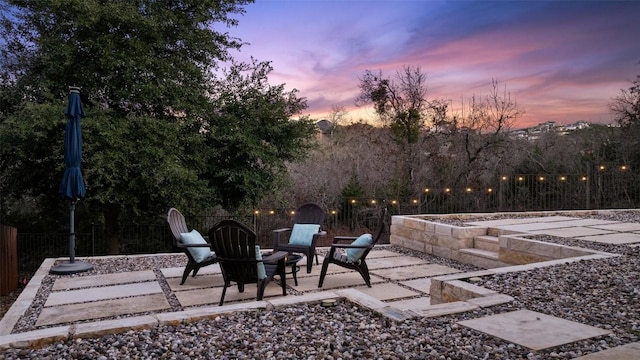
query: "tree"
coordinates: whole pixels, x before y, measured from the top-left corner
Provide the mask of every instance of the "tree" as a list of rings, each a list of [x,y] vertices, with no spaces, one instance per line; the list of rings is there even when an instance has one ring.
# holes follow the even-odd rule
[[[640,124],[640,75],[638,75],[635,81],[632,82],[632,86],[627,89],[622,89],[620,94],[614,98],[612,103],[610,103],[610,109],[618,123],[623,126],[630,125],[636,125]]]
[[[219,203],[231,207],[254,201],[281,182],[283,160],[302,156],[314,132],[307,121],[291,121],[290,116],[305,109],[306,103],[293,92],[285,92],[282,86],[267,86],[268,66],[254,64],[243,68],[250,73],[241,79],[235,71],[216,77],[219,62],[231,60],[228,50],[241,47],[241,41],[218,29],[220,25],[233,26],[238,23],[229,15],[243,13],[246,0],[118,1],[11,1],[13,14],[3,19],[3,40],[0,44],[0,59],[3,63],[0,92],[3,108],[0,116],[0,163],[7,185],[3,190],[3,202],[10,195],[14,202],[24,202],[26,197],[41,204],[32,208],[50,209],[61,205],[56,192],[62,172],[63,111],[69,85],[80,85],[87,115],[83,122],[84,151],[82,167],[87,188],[87,198],[78,211],[93,215],[106,224],[109,254],[119,252],[119,224],[140,219],[161,219],[169,206],[177,206],[189,213],[198,213]],[[13,207],[3,206],[3,216],[10,216],[5,211]]]
[[[385,77],[380,70],[377,74],[367,69],[360,81],[360,94],[355,101],[358,106],[372,104],[382,123],[390,127],[394,141],[401,145],[403,153],[400,172],[398,175],[404,188],[401,192],[410,192],[411,185],[414,179],[414,165],[416,160],[417,150],[416,145],[420,137],[421,131],[425,129],[429,118],[428,113],[431,105],[427,99],[426,76],[419,67],[406,66],[396,73],[395,79]]]

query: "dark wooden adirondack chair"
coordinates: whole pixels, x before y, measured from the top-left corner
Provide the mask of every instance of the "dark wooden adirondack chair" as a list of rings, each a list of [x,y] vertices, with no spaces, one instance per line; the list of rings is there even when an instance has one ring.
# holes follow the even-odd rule
[[[387,214],[387,209],[383,208],[381,212],[378,224],[373,235],[369,234],[365,234],[359,237],[343,236],[335,236],[328,254],[324,259],[319,281],[318,287],[321,288],[325,278],[329,264],[335,264],[342,267],[358,271],[361,275],[368,287],[371,287],[371,283],[369,271],[366,261],[367,255],[379,240],[385,230],[385,221]]]
[[[215,254],[211,253],[210,248],[210,244],[203,239],[199,241],[193,241],[187,244],[184,240],[193,237],[188,236],[184,239],[181,234],[191,234],[187,227],[184,216],[176,208],[171,208],[168,212],[167,217],[167,221],[174,237],[174,246],[181,249],[188,256],[188,262],[182,275],[181,285],[184,284],[190,272],[193,272],[192,278],[196,276],[200,268],[217,263],[217,258]]]
[[[276,252],[269,256],[262,259],[259,248],[256,244],[256,236],[254,232],[244,225],[234,220],[223,220],[214,226],[209,232],[209,238],[217,255],[224,279],[224,286],[219,305],[222,306],[227,289],[233,281],[237,284],[239,292],[244,292],[244,284],[257,284],[257,300],[262,300],[266,286],[272,281],[275,274],[279,275],[283,293],[286,296],[285,259],[287,252]]]
[[[296,210],[292,227],[277,229],[273,231],[273,247],[274,251],[285,251],[291,253],[299,253],[304,254],[307,258],[307,273],[311,273],[314,255],[318,265],[318,257],[316,253],[316,245],[320,237],[326,235],[326,232],[320,229],[323,224],[327,213],[318,205],[314,203],[305,203]],[[309,225],[319,225],[318,230],[311,234],[303,228]],[[299,235],[309,237],[305,239],[296,239]]]

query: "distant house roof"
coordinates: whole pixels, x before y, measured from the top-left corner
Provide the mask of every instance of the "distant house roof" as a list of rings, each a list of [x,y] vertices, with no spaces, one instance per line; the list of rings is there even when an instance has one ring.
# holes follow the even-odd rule
[[[328,133],[332,130],[334,125],[333,124],[332,122],[325,119],[318,121],[316,124],[323,134],[324,133]]]

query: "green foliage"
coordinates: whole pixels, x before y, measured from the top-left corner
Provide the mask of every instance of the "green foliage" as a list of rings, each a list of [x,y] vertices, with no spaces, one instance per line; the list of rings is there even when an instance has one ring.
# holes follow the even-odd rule
[[[220,203],[230,207],[256,202],[279,187],[285,174],[284,163],[302,158],[313,144],[314,124],[306,116],[296,121],[290,118],[306,108],[306,102],[294,91],[286,92],[283,85],[268,85],[268,74],[272,70],[268,63],[235,64],[227,71],[218,71],[218,61],[231,61],[227,50],[240,47],[241,41],[216,28],[237,24],[229,15],[244,12],[241,6],[251,1],[230,1],[67,1],[45,0],[36,2],[12,1],[14,14],[3,17],[6,42],[0,43],[0,59],[5,66],[0,72],[0,130],[3,191],[3,218],[29,200],[45,219],[53,214],[47,210],[62,207],[58,189],[63,170],[64,109],[69,85],[80,85],[86,116],[81,122],[84,142],[82,167],[88,195],[76,210],[90,220],[105,221],[110,253],[117,252],[119,227],[122,222],[162,220],[169,206],[179,207],[185,214],[199,213]],[[62,222],[68,222],[68,211]]]
[[[286,171],[285,163],[302,159],[314,144],[315,123],[306,116],[293,121],[290,118],[306,108],[306,100],[297,97],[297,90],[286,92],[283,85],[271,86],[267,83],[268,74],[273,70],[268,62],[255,62],[251,63],[233,63],[231,67],[224,72],[223,76],[215,81],[212,89],[217,115],[207,132],[207,146],[217,151],[209,162],[209,175],[213,185],[219,189],[222,202],[225,206],[236,207],[243,205],[253,205],[266,195],[275,191],[282,185]]]

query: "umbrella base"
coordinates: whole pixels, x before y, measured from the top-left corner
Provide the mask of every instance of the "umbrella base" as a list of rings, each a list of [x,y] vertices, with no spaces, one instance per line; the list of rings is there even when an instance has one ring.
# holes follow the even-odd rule
[[[88,271],[93,269],[93,265],[88,263],[80,262],[75,262],[73,263],[63,263],[53,266],[50,270],[50,274],[57,274],[62,275],[71,274]]]

